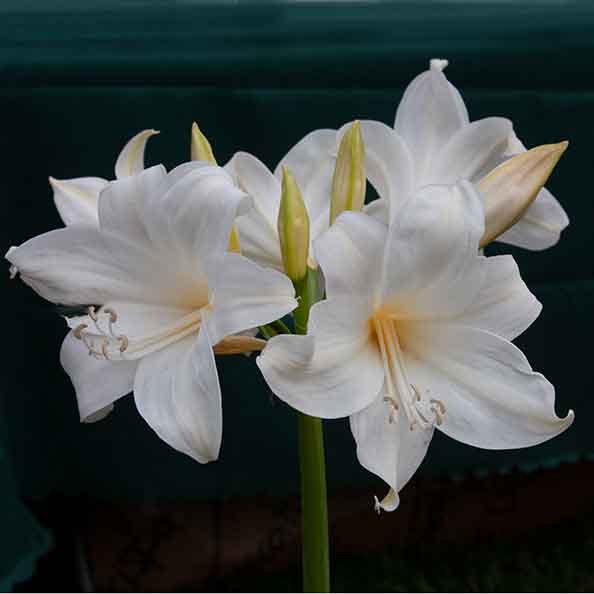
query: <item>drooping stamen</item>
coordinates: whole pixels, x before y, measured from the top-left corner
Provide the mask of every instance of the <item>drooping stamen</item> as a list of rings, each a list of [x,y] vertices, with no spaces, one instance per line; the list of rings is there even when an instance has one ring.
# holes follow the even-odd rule
[[[88,350],[89,354],[99,359],[113,359],[113,353],[110,353],[109,348],[113,339],[117,344],[117,349],[121,355],[128,349],[129,341],[128,337],[124,335],[119,335],[114,332],[113,325],[117,320],[117,313],[111,308],[107,308],[97,311],[94,306],[87,307],[87,313],[93,324],[100,339],[100,343],[98,347],[94,339],[96,335],[88,331],[88,325],[83,323],[78,325],[73,331],[73,335],[84,343]],[[108,327],[107,332],[101,325],[100,314],[107,314],[107,319]]]
[[[445,407],[441,401],[424,396],[418,388],[410,382],[405,363],[405,359],[393,316],[385,313],[381,313],[372,319],[374,330],[384,366],[387,395],[383,399],[390,407],[389,422],[394,423],[394,414],[398,409],[398,405],[401,404],[410,424],[410,429],[413,430],[417,427],[428,429],[435,424],[441,425],[445,411]]]
[[[166,324],[149,334],[138,337],[130,337],[116,332],[114,326],[119,317],[116,311],[109,307],[97,309],[90,305],[87,309],[88,318],[92,324],[81,324],[75,328],[73,334],[85,344],[90,354],[99,359],[120,360],[134,360],[167,346],[199,331],[202,315],[200,310],[193,311],[179,318],[175,323]]]

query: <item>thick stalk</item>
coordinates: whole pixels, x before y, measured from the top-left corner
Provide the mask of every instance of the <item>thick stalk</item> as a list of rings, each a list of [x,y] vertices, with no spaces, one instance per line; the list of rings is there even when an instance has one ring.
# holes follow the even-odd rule
[[[321,419],[298,413],[299,450],[301,485],[302,545],[303,592],[330,592],[330,587],[327,500],[323,430]],[[310,308],[317,299],[317,272],[309,269],[303,281],[294,283],[299,300],[299,306],[294,312],[295,330],[297,334],[306,334]]]

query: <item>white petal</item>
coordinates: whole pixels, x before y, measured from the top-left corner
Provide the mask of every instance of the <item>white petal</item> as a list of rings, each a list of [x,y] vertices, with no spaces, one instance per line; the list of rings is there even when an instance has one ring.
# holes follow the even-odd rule
[[[481,173],[490,170],[492,164],[502,160],[507,147],[509,134],[513,131],[511,121],[501,118],[491,117],[475,121],[457,131],[435,156],[430,168],[425,171],[420,184],[447,184],[454,183],[462,179],[474,180],[480,178]]]
[[[366,408],[350,417],[351,430],[357,446],[357,456],[362,466],[384,480],[391,490],[381,503],[377,501],[377,505],[386,511],[393,511],[398,506],[399,500],[398,494],[410,479],[423,460],[433,435],[433,429],[424,430],[418,429],[410,431],[409,422],[401,408],[397,413],[383,399],[383,392]]]
[[[533,372],[523,353],[509,341],[489,332],[455,324],[433,323],[415,323],[403,332],[406,363],[411,380],[421,392],[426,392],[430,398],[439,400],[445,405],[445,414],[440,429],[449,436],[466,444],[488,449],[507,449],[533,446],[554,437],[571,425],[574,416],[571,410],[564,419],[556,417],[554,407],[555,389],[541,374]]]
[[[544,187],[539,193],[533,204],[529,208],[521,219],[511,228],[496,239],[501,242],[532,250],[542,250],[552,246],[558,242],[561,232],[569,225],[569,218],[556,198]]]
[[[384,263],[382,303],[392,303],[399,315],[410,318],[437,317],[456,315],[468,307],[482,286],[485,272],[478,259],[478,245],[484,231],[484,213],[479,195],[468,181],[454,186],[428,186],[420,190],[397,212],[388,234]]]
[[[412,156],[415,168],[415,174],[418,179],[422,179],[436,154],[450,138],[453,134],[469,122],[468,113],[459,92],[446,78],[439,68],[432,65],[430,69],[416,77],[406,89],[397,111],[394,129],[404,140]]]
[[[18,270],[22,279],[44,298],[50,301],[67,305],[102,304],[112,300],[139,302],[176,304],[184,295],[182,289],[186,286],[172,272],[165,261],[160,259],[153,253],[118,236],[105,233],[94,227],[73,226],[52,231],[34,238],[8,252],[6,257]]]
[[[157,435],[172,447],[203,463],[218,459],[222,435],[222,413],[220,388],[210,339],[204,326],[197,337],[187,337],[168,347],[141,360],[138,369],[134,386],[135,402],[140,413]]]
[[[263,265],[271,266],[279,270],[283,269],[282,259],[277,229],[278,212],[280,203],[281,186],[279,182],[263,163],[248,153],[239,152],[234,155],[225,168],[234,179],[240,189],[252,197],[254,206],[245,214],[239,217],[236,222],[240,240],[241,252],[247,257]]]
[[[311,132],[295,145],[280,162],[274,172],[279,181],[282,177],[281,167],[285,164],[293,174],[299,186],[310,217],[310,237],[315,240],[329,225],[329,211],[331,187],[335,163],[337,146],[336,142],[337,136],[334,130],[323,129]]]
[[[404,142],[393,129],[380,122],[363,119],[360,123],[365,149],[365,164],[367,177],[376,190],[380,198],[387,201],[391,213],[408,198],[413,186],[413,178],[414,174],[412,158]],[[340,144],[342,137],[353,123],[344,125],[338,132],[336,145]]]
[[[489,331],[509,340],[513,340],[528,328],[538,316],[542,308],[541,304],[530,291],[522,279],[517,265],[512,256],[508,255],[483,258],[483,265],[486,271],[485,281],[477,296],[468,309],[461,313],[457,321],[464,325]]]
[[[251,199],[236,187],[232,179],[222,168],[208,165],[203,162],[190,167],[181,166],[169,174],[158,191],[142,202],[142,219],[148,234],[154,246],[168,257],[176,256],[179,264],[186,271],[200,268],[202,260],[212,254],[222,253],[227,250],[232,226],[236,216],[244,214],[251,205]]]
[[[140,132],[129,140],[120,153],[115,164],[115,175],[116,179],[120,179],[137,174],[144,169],[144,155],[147,141],[150,137],[159,133],[158,131],[150,129]]]
[[[341,214],[335,222],[314,244],[315,255],[324,273],[328,297],[338,296],[342,294],[370,295],[370,287],[376,286],[381,277],[381,265],[387,232],[387,226],[363,213],[346,212]]]
[[[264,268],[240,255],[232,253],[225,253],[207,260],[206,268],[211,299],[212,312],[208,319],[210,334],[214,344],[226,336],[274,321],[291,312],[297,305],[294,288],[288,277],[276,270]]]
[[[55,205],[65,225],[80,224],[97,225],[98,221],[97,204],[99,195],[109,182],[105,179],[94,177],[86,177],[67,180],[60,180],[50,177],[49,181],[53,191]]]
[[[370,343],[368,320],[371,311],[370,304],[362,300],[350,299],[330,299],[315,304],[310,311],[310,336],[279,335],[271,339],[256,362],[272,391],[291,406],[306,414],[324,418],[336,418],[350,415],[366,407],[375,399],[383,384],[384,371],[376,348]]]
[[[75,338],[72,332],[69,332],[63,342],[60,353],[60,361],[64,369],[69,376],[75,389],[81,421],[86,422],[91,422],[102,419],[111,409],[113,402],[123,396],[132,392],[135,374],[138,364],[134,361],[119,361],[115,362],[99,360],[89,355],[87,350],[81,341]]]
[[[136,175],[119,180],[108,184],[101,194],[98,204],[99,224],[102,229],[112,233],[121,235],[125,239],[140,243],[147,243],[149,238],[140,216],[140,209],[150,193],[156,192],[166,176],[166,170],[161,164],[143,171]]]

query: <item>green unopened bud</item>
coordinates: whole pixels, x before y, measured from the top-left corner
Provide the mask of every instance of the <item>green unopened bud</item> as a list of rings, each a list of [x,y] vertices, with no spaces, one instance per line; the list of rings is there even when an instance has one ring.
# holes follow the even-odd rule
[[[365,199],[366,185],[365,162],[365,149],[361,133],[359,121],[355,121],[344,135],[341,141],[338,152],[332,183],[331,195],[330,224],[344,211],[349,210],[358,211],[362,209]]]
[[[478,182],[478,188],[484,198],[485,214],[485,232],[479,244],[481,248],[488,244],[515,224],[523,215],[536,198],[539,192],[545,184],[568,145],[567,141],[555,144],[541,145],[511,158],[494,169]]]
[[[210,144],[207,138],[201,131],[195,121],[192,126],[191,137],[191,159],[196,160],[207,161],[213,165],[217,165],[217,162],[215,158]]]
[[[293,282],[302,280],[306,276],[309,247],[309,217],[297,183],[287,167],[283,165],[282,172],[282,192],[277,225],[283,261],[286,274]]]

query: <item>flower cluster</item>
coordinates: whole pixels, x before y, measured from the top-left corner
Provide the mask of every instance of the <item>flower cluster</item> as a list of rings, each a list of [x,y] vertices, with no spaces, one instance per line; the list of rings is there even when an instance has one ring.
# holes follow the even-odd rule
[[[161,166],[144,169],[145,142],[157,131],[145,130],[130,140],[116,161],[114,182],[92,177],[51,181],[56,205],[66,227],[40,235],[7,252],[12,272],[47,300],[65,307],[69,329],[59,357],[75,388],[82,421],[103,419],[117,399],[133,391],[138,411],[158,435],[172,447],[203,463],[217,459],[221,443],[223,408],[214,355],[261,352],[255,361],[274,394],[302,413],[321,418],[349,417],[360,463],[387,483],[388,493],[376,506],[388,511],[397,508],[400,491],[423,460],[435,429],[469,445],[493,450],[536,445],[564,431],[574,419],[571,411],[562,419],[554,413],[554,387],[532,367],[512,341],[536,319],[542,307],[524,283],[512,256],[484,257],[481,249],[494,239],[537,251],[556,244],[569,219],[544,185],[568,143],[525,149],[507,118],[491,117],[471,122],[460,94],[442,73],[447,61],[431,60],[430,68],[411,81],[398,107],[393,128],[378,121],[357,121],[310,133],[289,151],[273,172],[252,155],[239,151],[222,167],[217,164],[212,147],[195,123],[191,135],[191,161],[168,172]],[[294,335],[280,319],[293,312],[298,327],[297,310],[304,305],[301,287],[312,278],[317,282],[307,330]],[[365,205],[368,183],[379,197]]]

